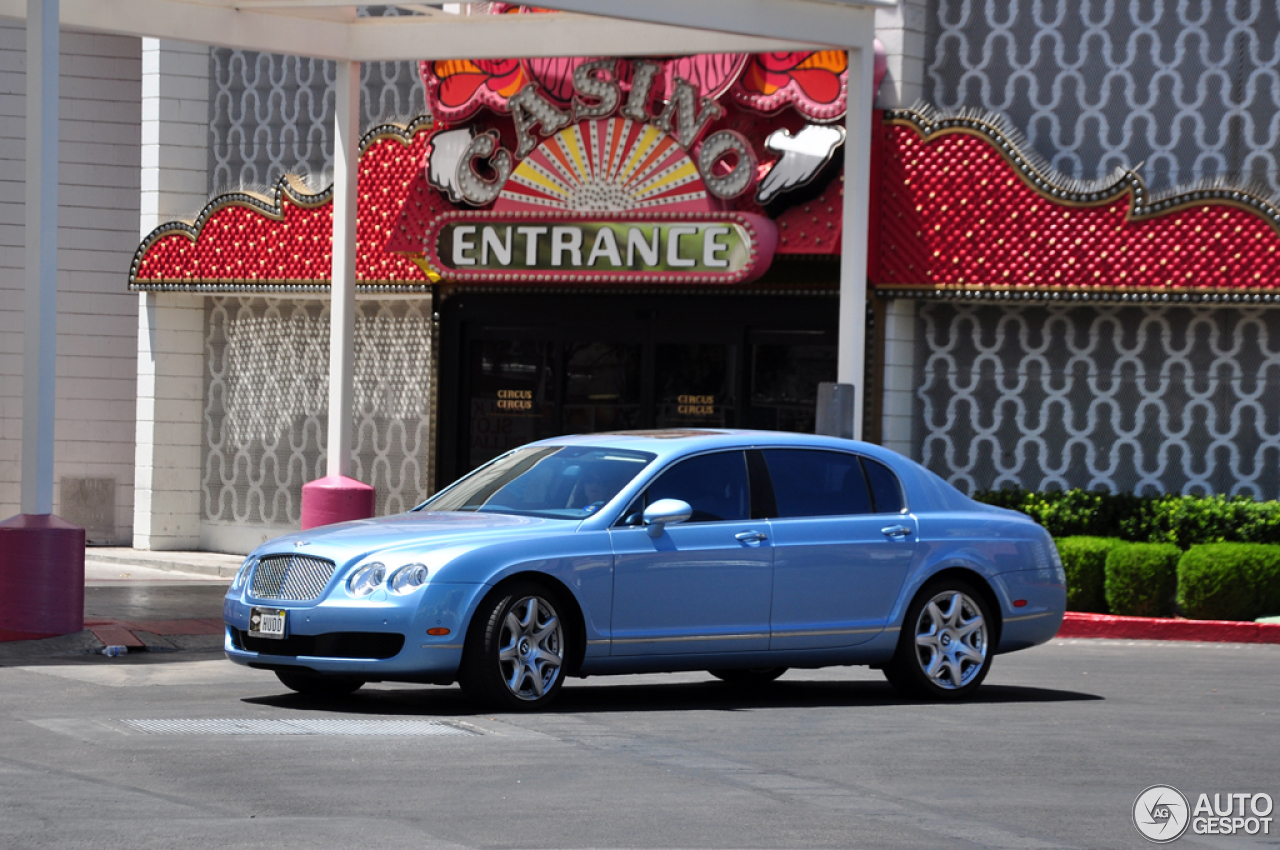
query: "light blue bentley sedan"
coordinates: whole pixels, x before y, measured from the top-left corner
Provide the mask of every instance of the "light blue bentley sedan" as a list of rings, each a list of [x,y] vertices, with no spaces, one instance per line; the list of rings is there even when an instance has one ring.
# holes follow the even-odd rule
[[[563,437],[528,445],[500,456],[406,514],[332,525],[274,539],[250,554],[225,599],[226,653],[233,662],[274,671],[287,688],[310,694],[346,694],[371,681],[458,683],[483,705],[516,709],[543,708],[555,698],[566,677],[702,669],[733,685],[765,684],[788,669],[863,664],[882,669],[892,686],[911,696],[944,700],[965,699],[982,683],[996,654],[1041,644],[1055,635],[1064,616],[1066,579],[1054,545],[1046,531],[1023,515],[973,502],[927,469],[872,444],[800,434],[717,430],[672,430]]]

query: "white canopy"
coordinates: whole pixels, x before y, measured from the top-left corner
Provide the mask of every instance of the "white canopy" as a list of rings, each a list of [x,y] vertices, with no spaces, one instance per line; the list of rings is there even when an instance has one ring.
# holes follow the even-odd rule
[[[538,5],[566,11],[559,15],[464,15],[460,3],[391,4],[400,14],[393,16],[359,16],[357,10],[369,7],[336,0],[61,0],[61,25],[100,32],[178,40],[227,47],[359,62],[462,58],[605,55],[615,56],[721,52],[756,52],[805,49],[817,45],[857,48],[870,40],[873,8],[896,6],[896,0],[553,0]],[[27,0],[0,0],[0,17],[25,18]]]
[[[329,451],[329,475],[344,475],[350,462],[354,286],[355,161],[358,138],[359,62],[462,58],[513,58],[539,56],[613,56],[804,50],[825,47],[850,50],[838,360],[839,381],[859,384],[863,375],[874,8],[896,6],[896,0],[538,0],[561,14],[469,15],[466,3],[394,3],[398,15],[359,14],[366,7],[336,0],[0,0],[0,18],[28,19],[26,261],[22,514],[52,514],[53,474],[57,184],[57,136],[59,27],[338,60],[332,297]],[[857,385],[850,431],[860,432],[863,387]]]

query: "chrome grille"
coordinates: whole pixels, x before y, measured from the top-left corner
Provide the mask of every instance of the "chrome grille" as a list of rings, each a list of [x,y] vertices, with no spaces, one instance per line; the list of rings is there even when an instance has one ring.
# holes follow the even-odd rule
[[[310,601],[319,597],[334,573],[335,564],[330,561],[303,555],[279,555],[262,557],[253,571],[252,594],[255,598],[288,601]]]

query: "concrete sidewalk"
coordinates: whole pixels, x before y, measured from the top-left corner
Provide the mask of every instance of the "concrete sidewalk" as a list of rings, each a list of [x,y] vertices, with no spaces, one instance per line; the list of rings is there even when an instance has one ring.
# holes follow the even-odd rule
[[[96,658],[107,664],[115,660],[101,657],[101,649],[111,645],[127,647],[129,652],[219,651],[223,645],[222,600],[228,586],[243,560],[241,556],[202,552],[150,552],[121,547],[90,547],[85,554],[85,629],[79,633],[43,639],[0,641],[0,667],[40,660],[58,663]]]
[[[92,563],[100,565],[145,567],[161,571],[169,571],[218,578],[232,579],[244,560],[244,556],[194,551],[157,551],[139,550],[127,547],[107,547],[91,546],[86,549],[86,565]]]

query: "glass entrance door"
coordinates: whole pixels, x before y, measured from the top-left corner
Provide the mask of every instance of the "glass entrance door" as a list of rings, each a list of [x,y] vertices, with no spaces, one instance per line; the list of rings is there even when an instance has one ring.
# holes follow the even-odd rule
[[[472,469],[513,448],[557,434],[557,375],[554,346],[549,340],[497,339],[473,339],[469,346],[469,382],[467,445],[466,453],[468,468]]]
[[[692,343],[661,343],[654,346],[655,405],[654,425],[660,428],[703,427],[730,427],[737,423],[737,346],[725,344]]]
[[[751,428],[812,432],[818,382],[836,379],[834,313],[825,299],[759,301],[747,298],[654,296],[492,295],[463,293],[449,298],[442,307],[442,346],[437,486],[442,486],[504,452],[533,441],[566,434],[657,428]]]

